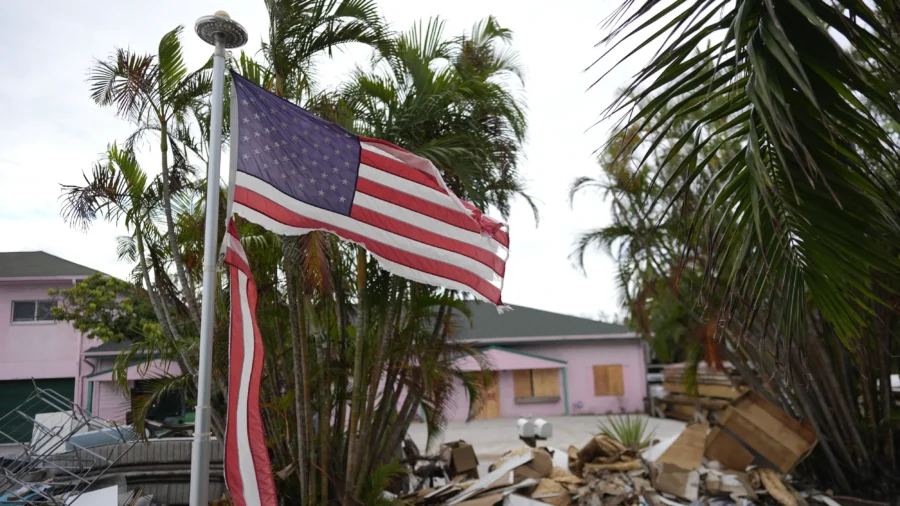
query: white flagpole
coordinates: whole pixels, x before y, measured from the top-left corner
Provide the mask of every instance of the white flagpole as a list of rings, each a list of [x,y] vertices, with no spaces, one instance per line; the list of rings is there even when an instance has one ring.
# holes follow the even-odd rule
[[[215,297],[217,277],[218,242],[217,238],[220,168],[222,144],[223,102],[225,49],[240,47],[246,43],[248,36],[243,27],[232,19],[223,11],[218,11],[215,15],[202,17],[195,23],[195,31],[201,39],[215,46],[211,103],[210,133],[204,252],[200,344],[196,415],[191,465],[190,506],[207,506],[209,502],[210,419],[212,348],[212,337],[215,315]]]

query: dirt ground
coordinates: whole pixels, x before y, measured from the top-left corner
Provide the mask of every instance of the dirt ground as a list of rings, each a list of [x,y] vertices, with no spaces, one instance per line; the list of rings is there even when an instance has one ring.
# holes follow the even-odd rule
[[[510,450],[527,446],[518,438],[516,418],[501,418],[488,420],[476,420],[468,423],[456,421],[451,421],[439,440],[432,444],[432,450],[436,450],[442,441],[454,441],[462,439],[473,445],[482,467],[486,467],[495,459]],[[580,448],[598,431],[598,421],[605,419],[605,416],[570,416],[568,417],[546,417],[553,425],[553,436],[545,442],[540,442],[538,446],[546,446],[566,450],[570,444]],[[654,437],[659,438],[669,437],[680,432],[685,424],[677,420],[649,418],[648,429],[654,431]],[[424,423],[414,423],[410,428],[409,435],[424,453],[426,442],[426,428]]]

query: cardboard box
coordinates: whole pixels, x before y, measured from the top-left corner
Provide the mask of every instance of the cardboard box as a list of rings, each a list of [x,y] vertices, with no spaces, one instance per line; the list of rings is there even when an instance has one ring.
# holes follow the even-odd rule
[[[691,501],[698,499],[699,492],[700,476],[697,470],[688,470],[670,463],[662,463],[656,462],[651,465],[651,483],[658,492],[664,492]]]
[[[782,472],[788,472],[813,449],[817,441],[815,432],[808,421],[799,421],[790,416],[758,394],[749,391],[733,402],[720,418],[720,424],[747,446],[760,455]]]
[[[479,463],[472,446],[464,441],[460,440],[455,442],[446,443],[441,446],[440,453],[441,460],[448,466],[451,476],[465,475],[469,479],[478,479],[479,477],[477,468]]]
[[[550,476],[553,470],[553,465],[552,456],[546,451],[542,449],[535,449],[531,451],[533,459],[529,462],[518,467],[514,470],[514,480],[517,482],[526,479],[534,479],[539,480]]]
[[[671,464],[685,470],[692,470],[701,467],[709,427],[708,423],[697,423],[695,424],[689,424],[673,443],[656,459],[656,463],[661,464]]]
[[[743,471],[753,463],[754,457],[742,444],[727,433],[723,431],[718,426],[711,430],[706,442],[706,448],[703,456],[710,461],[718,461],[724,468],[729,469]]]

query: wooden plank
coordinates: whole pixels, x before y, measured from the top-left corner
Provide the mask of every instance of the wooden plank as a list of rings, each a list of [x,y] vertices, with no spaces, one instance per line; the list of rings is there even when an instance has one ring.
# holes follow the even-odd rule
[[[612,395],[608,392],[610,392],[608,376],[605,365],[593,365],[594,393],[596,397]]]
[[[717,385],[701,385],[698,385],[698,395],[705,397],[710,397],[726,399],[735,399],[741,396],[741,392],[731,386]],[[664,382],[663,387],[667,392],[676,393],[687,393],[687,387],[682,383]]]
[[[623,371],[623,366],[620,364],[607,366],[608,383],[611,395],[620,396],[625,395]]]
[[[560,395],[559,378],[559,369],[534,369],[532,371],[533,397],[551,397]]]
[[[515,397],[532,397],[533,395],[531,370],[513,370],[514,392]]]

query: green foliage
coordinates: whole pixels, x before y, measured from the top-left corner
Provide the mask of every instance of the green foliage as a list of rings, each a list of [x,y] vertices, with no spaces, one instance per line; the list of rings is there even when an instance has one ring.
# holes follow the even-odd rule
[[[374,506],[395,506],[403,503],[397,500],[391,500],[384,498],[382,493],[392,482],[405,474],[409,474],[410,470],[396,461],[394,461],[378,467],[371,472],[365,482],[360,498],[362,504]]]
[[[70,288],[61,290],[50,289],[49,295],[55,298],[57,305],[51,310],[54,320],[70,322],[76,330],[89,337],[99,339],[105,342],[119,342],[123,340],[139,341],[149,334],[159,333],[158,324],[145,291],[136,286],[98,272]]]
[[[655,431],[648,431],[649,418],[641,414],[621,414],[619,415],[610,415],[604,420],[599,420],[598,424],[601,434],[618,441],[628,448],[636,451],[648,447]]]

